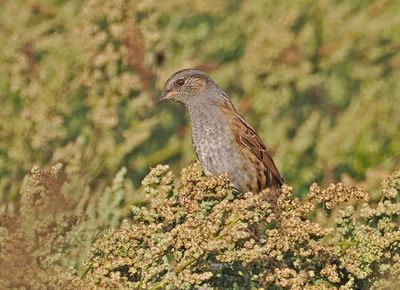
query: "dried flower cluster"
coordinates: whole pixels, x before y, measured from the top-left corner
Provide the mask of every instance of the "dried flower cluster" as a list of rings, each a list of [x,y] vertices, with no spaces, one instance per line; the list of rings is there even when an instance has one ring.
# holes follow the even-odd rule
[[[0,215],[0,288],[5,289],[17,288],[26,289],[67,289],[73,280],[78,279],[78,274],[82,272],[82,264],[85,259],[94,239],[107,229],[116,226],[119,222],[121,213],[119,207],[124,191],[124,176],[126,172],[124,168],[117,173],[111,186],[99,195],[88,190],[82,191],[80,196],[73,194],[71,183],[76,181],[73,173],[66,174],[67,170],[60,163],[51,168],[42,170],[35,166],[26,178],[21,190],[20,212],[16,214]]]
[[[186,0],[79,0],[59,1],[37,0],[1,0],[0,9],[0,212],[18,212],[19,189],[23,178],[35,163],[41,166],[74,162],[82,187],[88,186],[101,193],[120,167],[126,167],[133,184],[138,187],[149,166],[167,162],[180,168],[194,159],[189,131],[174,106],[163,106],[158,110],[154,103],[170,73],[186,67],[198,67],[206,71],[228,94],[274,153],[278,167],[292,186],[304,192],[312,182],[327,184],[336,180],[353,179],[350,183],[361,182],[369,191],[378,189],[379,181],[399,166],[400,114],[396,113],[400,103],[398,81],[400,77],[400,51],[397,44],[400,31],[400,2],[396,0],[343,1],[321,0],[316,3],[308,0],[282,1],[253,0],[251,6],[244,0],[207,2],[202,0],[193,0],[189,6]]]
[[[295,198],[291,187],[285,185],[279,190],[266,190],[258,194],[246,193],[241,195],[231,191],[228,175],[206,177],[197,162],[182,171],[180,186],[176,187],[169,167],[157,165],[143,181],[143,188],[146,195],[145,203],[131,207],[131,215],[119,225],[119,202],[130,189],[124,186],[126,169],[120,170],[113,182],[100,196],[93,194],[90,200],[87,193],[76,199],[70,190],[75,176],[59,164],[44,171],[35,166],[23,184],[20,215],[2,215],[0,221],[0,285],[4,288],[20,287],[31,289],[55,288],[72,289],[185,289],[195,288],[212,289],[284,288],[289,289],[395,289],[399,287],[400,263],[399,195],[400,187],[400,170],[396,172],[382,182],[382,194],[379,202],[370,201],[367,193],[358,188],[338,184],[322,189],[313,183],[305,200]],[[106,234],[100,234],[106,228],[112,228]]]
[[[396,201],[400,177],[400,170],[384,181],[383,188],[385,198],[376,205],[367,203],[368,194],[360,189],[340,184],[331,185],[325,191],[313,184],[305,202],[293,197],[292,188],[285,186],[278,192],[266,190],[258,194],[247,193],[242,196],[234,196],[230,190],[228,176],[206,177],[198,164],[194,163],[191,167],[183,170],[180,187],[176,190],[173,185],[173,177],[167,166],[157,166],[142,182],[147,195],[148,206],[132,208],[134,221],[127,221],[119,228],[111,231],[95,243],[91,251],[86,278],[79,282],[81,287],[96,288],[165,289],[184,289],[196,287],[224,289],[242,289],[271,287],[297,289],[357,289],[365,287],[376,289],[386,289],[395,285],[399,271],[399,253],[400,231],[398,226],[400,206]],[[339,208],[333,225],[324,228],[307,217],[317,210],[314,206],[321,203]]]

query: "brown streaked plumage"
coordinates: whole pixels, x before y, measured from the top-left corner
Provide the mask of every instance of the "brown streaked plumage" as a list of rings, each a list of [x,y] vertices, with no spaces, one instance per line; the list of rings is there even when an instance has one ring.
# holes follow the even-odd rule
[[[260,191],[266,187],[280,187],[283,183],[283,181],[268,149],[266,148],[261,139],[252,127],[246,122],[241,114],[237,110],[229,100],[228,100],[219,107],[228,119],[235,139],[241,152],[244,156],[244,158],[249,158],[257,169],[259,176],[258,175],[257,186],[254,184],[249,184],[253,191]]]
[[[199,160],[207,174],[215,174],[229,173],[233,187],[243,192],[251,191],[258,192],[267,187],[279,187],[284,183],[270,153],[265,146],[258,135],[233,105],[225,93],[205,74],[199,70],[185,69],[175,73],[166,82],[161,100],[173,100],[183,103],[188,110],[192,127],[192,141]]]

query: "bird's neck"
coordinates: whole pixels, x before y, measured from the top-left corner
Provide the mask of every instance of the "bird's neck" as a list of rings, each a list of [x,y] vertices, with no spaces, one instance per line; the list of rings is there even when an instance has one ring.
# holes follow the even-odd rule
[[[221,115],[221,111],[219,110],[218,106],[214,106],[207,105],[197,104],[195,105],[191,105],[187,107],[187,108],[192,126],[195,124],[199,124],[215,122],[220,116]]]
[[[222,114],[218,106],[214,105],[204,105],[199,104],[189,106],[187,107],[189,114],[192,130],[192,135],[193,139],[201,138],[201,135],[208,134],[212,135],[216,132],[218,132],[218,127],[221,126],[224,121],[221,115]]]

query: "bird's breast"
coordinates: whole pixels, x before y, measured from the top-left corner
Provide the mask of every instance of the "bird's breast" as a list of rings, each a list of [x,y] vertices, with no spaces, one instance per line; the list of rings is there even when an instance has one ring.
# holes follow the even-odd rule
[[[228,173],[233,184],[239,188],[244,184],[248,183],[247,176],[244,172],[243,163],[243,158],[242,154],[238,148],[236,141],[230,128],[225,118],[218,116],[218,114],[210,114],[205,114],[198,118],[191,118],[192,132],[192,139],[195,151],[202,166],[207,174],[216,175]]]

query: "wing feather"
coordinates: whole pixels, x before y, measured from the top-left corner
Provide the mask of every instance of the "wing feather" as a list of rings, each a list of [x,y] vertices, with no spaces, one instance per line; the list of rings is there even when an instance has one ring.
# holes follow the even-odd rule
[[[272,155],[263,143],[261,139],[255,131],[244,119],[241,115],[236,109],[230,101],[226,101],[223,107],[223,111],[229,116],[232,123],[232,129],[235,136],[236,141],[240,143],[247,148],[250,153],[260,160],[264,167],[264,173],[266,176],[268,185],[276,185],[281,186],[284,182],[273,160]],[[236,113],[237,114],[232,114],[232,110]]]

